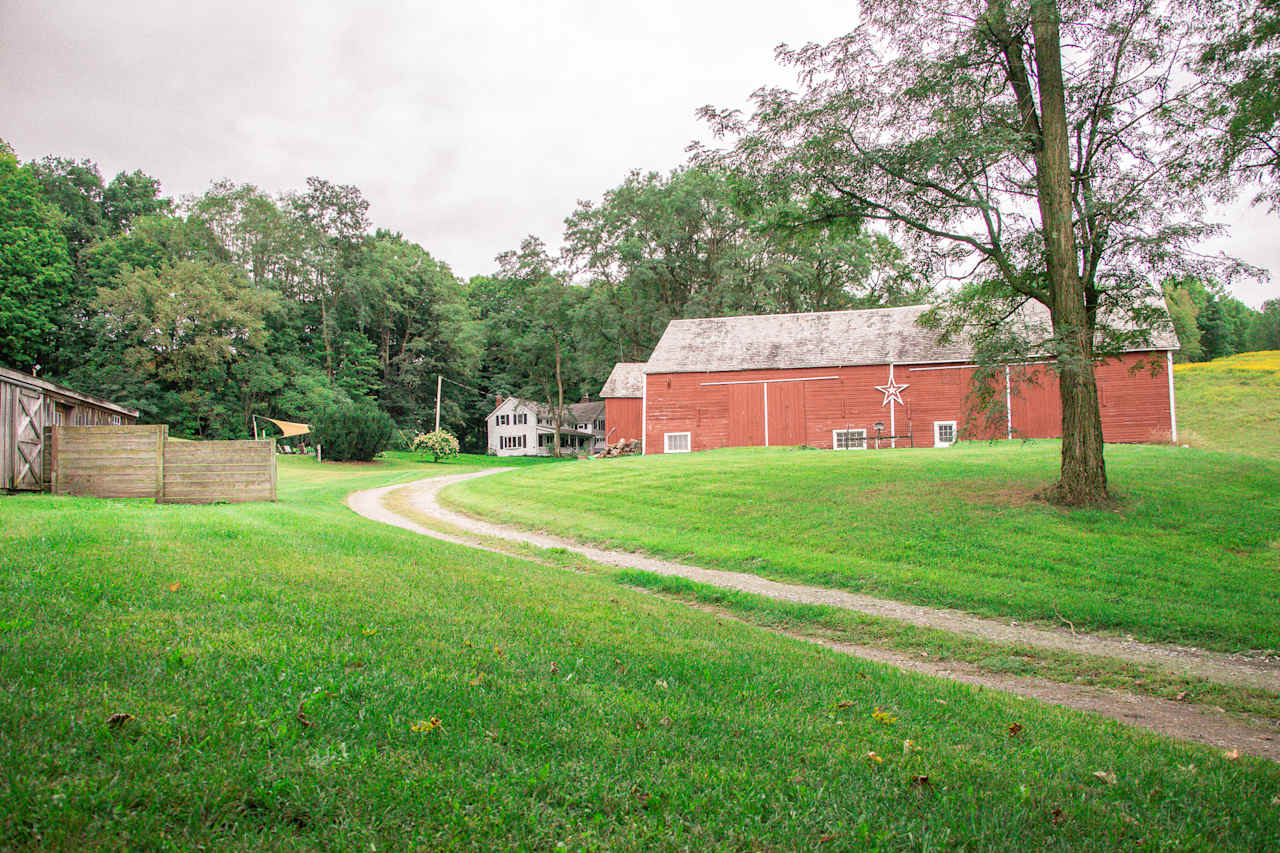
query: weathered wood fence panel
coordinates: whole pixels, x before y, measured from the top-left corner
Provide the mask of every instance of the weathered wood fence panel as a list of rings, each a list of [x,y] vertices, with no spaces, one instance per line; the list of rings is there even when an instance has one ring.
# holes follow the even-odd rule
[[[49,467],[52,473],[50,489],[54,494],[117,498],[158,497],[162,481],[163,451],[168,427],[161,425],[139,426],[56,426],[51,429],[52,441],[47,451],[51,459]]]
[[[272,501],[276,500],[276,458],[273,440],[231,440],[230,441],[166,442],[164,449],[163,492],[159,500],[166,502],[189,503]]]
[[[122,498],[149,497],[159,502],[190,503],[269,501],[276,500],[276,459],[273,441],[184,441],[168,439],[166,425],[140,426],[58,426],[50,428],[47,455],[50,490],[56,494]]]

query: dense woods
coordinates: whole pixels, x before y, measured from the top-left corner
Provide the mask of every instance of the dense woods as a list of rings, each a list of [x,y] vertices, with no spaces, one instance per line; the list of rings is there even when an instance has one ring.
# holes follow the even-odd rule
[[[471,447],[482,446],[481,422],[497,393],[525,395],[549,402],[596,395],[616,360],[644,360],[670,319],[713,314],[826,309],[915,301],[929,292],[908,270],[892,242],[854,227],[772,230],[752,218],[728,177],[686,168],[667,175],[633,173],[599,203],[583,203],[566,219],[565,248],[554,256],[536,236],[496,258],[493,272],[464,281],[425,248],[368,221],[368,203],[358,188],[311,177],[303,189],[274,194],[250,185],[219,180],[200,196],[177,200],[163,197],[159,181],[138,170],[104,180],[95,162],[49,156],[23,163],[7,147],[0,156],[0,227],[8,239],[0,273],[0,362],[139,408],[143,422],[167,423],[175,435],[212,438],[247,436],[253,414],[296,420],[314,420],[340,403],[373,401],[404,431],[424,431],[433,425],[437,374],[445,377],[441,422]]]

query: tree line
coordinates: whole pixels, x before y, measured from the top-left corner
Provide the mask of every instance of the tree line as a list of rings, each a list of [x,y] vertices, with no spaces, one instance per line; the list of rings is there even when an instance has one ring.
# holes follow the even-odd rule
[[[248,184],[218,181],[202,194],[181,200],[165,198],[158,180],[138,170],[105,180],[92,160],[49,156],[23,163],[6,146],[0,160],[0,362],[139,409],[143,421],[169,424],[173,434],[210,439],[249,435],[254,414],[303,421],[336,404],[373,400],[406,435],[433,425],[437,374],[447,378],[440,421],[473,448],[485,446],[483,420],[498,393],[525,396],[553,405],[596,395],[616,360],[645,360],[670,319],[713,314],[828,309],[918,301],[929,293],[890,240],[848,225],[772,230],[751,213],[729,176],[685,167],[666,175],[633,173],[597,203],[584,202],[566,219],[564,250],[553,255],[536,236],[496,258],[494,271],[465,281],[423,247],[369,221],[367,201],[358,188],[311,177],[303,190],[272,194]]]

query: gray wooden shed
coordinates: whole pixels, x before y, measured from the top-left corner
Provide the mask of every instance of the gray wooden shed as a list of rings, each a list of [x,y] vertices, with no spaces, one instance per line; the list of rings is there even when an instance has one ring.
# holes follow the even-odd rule
[[[49,427],[55,426],[128,425],[136,422],[139,411],[72,390],[24,373],[0,367],[0,490],[40,491],[46,489],[49,481],[48,455],[45,451]]]

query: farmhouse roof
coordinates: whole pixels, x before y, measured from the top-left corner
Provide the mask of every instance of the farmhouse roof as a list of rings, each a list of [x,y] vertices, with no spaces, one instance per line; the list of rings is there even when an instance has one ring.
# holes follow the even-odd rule
[[[940,343],[935,331],[918,326],[916,320],[932,306],[917,305],[905,307],[791,314],[674,320],[670,323],[644,368],[644,373],[714,372],[756,369],[819,368],[896,363],[970,362],[974,356],[971,344],[962,338]],[[1020,312],[1019,322],[1048,330],[1048,310],[1034,302]],[[1171,329],[1154,332],[1151,350],[1176,349],[1178,345]]]
[[[603,400],[565,404],[564,409],[567,415],[561,423],[578,423],[589,422],[604,416],[605,404]],[[505,400],[495,411],[510,402],[515,407],[522,407],[532,410],[537,417],[549,419],[553,416],[554,407],[538,401],[521,398],[511,397]]]
[[[600,397],[625,398],[639,398],[643,396],[644,378],[646,363],[628,362],[620,362],[615,365],[600,393]]]
[[[604,416],[605,404],[602,399],[597,401],[585,402],[573,404],[567,406],[571,415],[573,416],[575,423],[588,422]]]
[[[6,368],[0,366],[0,379],[13,383],[48,392],[58,397],[129,416],[135,418],[139,417],[139,411],[92,395],[82,393],[28,374]]]

